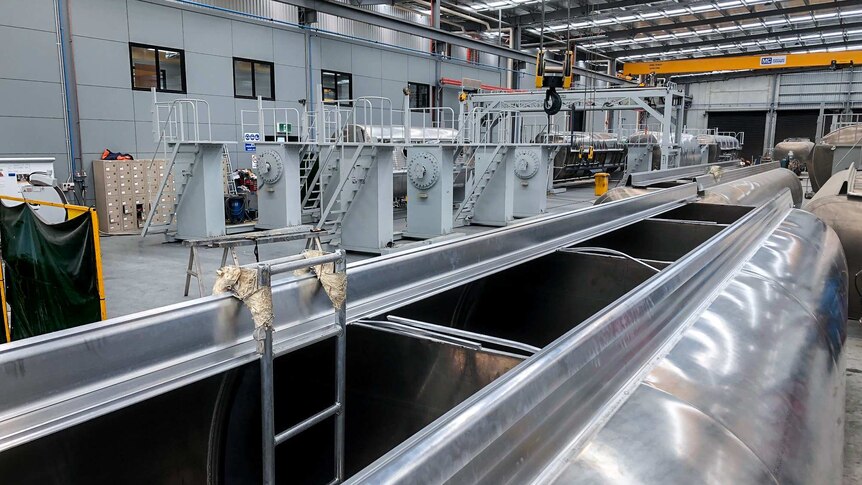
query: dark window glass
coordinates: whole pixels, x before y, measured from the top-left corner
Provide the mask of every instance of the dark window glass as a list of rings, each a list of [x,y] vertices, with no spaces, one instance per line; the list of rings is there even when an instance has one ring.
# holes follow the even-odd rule
[[[324,102],[344,101],[352,99],[352,76],[349,74],[330,71],[322,71],[321,75],[322,93],[322,98]]]
[[[256,98],[259,96],[265,99],[274,100],[274,83],[273,64],[268,62],[234,58],[234,76],[235,96],[241,98]]]
[[[132,88],[140,90],[148,90],[155,87],[157,91],[183,93],[186,91],[184,65],[184,54],[182,50],[164,48],[135,44],[130,44]]]
[[[430,107],[430,87],[428,84],[414,83],[408,83],[408,88],[410,92],[410,108],[419,109]]]

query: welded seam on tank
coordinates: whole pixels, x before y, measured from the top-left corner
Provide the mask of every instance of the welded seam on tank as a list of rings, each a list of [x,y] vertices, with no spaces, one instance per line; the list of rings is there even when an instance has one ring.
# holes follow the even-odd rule
[[[558,477],[571,457],[577,457],[583,449],[608,423],[619,409],[623,406],[660,362],[665,359],[677,344],[683,339],[684,335],[701,317],[703,312],[717,299],[761,248],[763,243],[769,238],[785,219],[790,210],[788,208],[779,216],[774,216],[739,257],[736,264],[726,274],[724,278],[715,285],[710,293],[690,314],[656,350],[637,371],[628,379],[604,408],[599,411],[592,428],[576,438],[568,447],[564,448],[542,473],[533,482],[540,483],[549,481],[554,477]],[[754,456],[763,463],[756,453]]]
[[[723,422],[700,408],[689,401],[667,391],[657,387],[646,381],[639,384],[661,393],[679,402],[684,404],[693,410],[702,415],[707,419],[725,431],[734,441],[738,443],[752,455],[763,467],[768,473],[774,483],[780,483],[774,472],[754,449],[753,449]]]
[[[798,305],[806,315],[810,316],[813,321],[816,322],[815,326],[818,330],[818,334],[828,343],[830,341],[828,333],[823,327],[815,314],[797,297],[782,284],[768,278],[749,269],[743,268],[741,272],[747,275],[755,278],[769,285],[778,290],[789,299]],[[830,352],[831,361],[837,370],[838,368],[838,362],[834,353]]]

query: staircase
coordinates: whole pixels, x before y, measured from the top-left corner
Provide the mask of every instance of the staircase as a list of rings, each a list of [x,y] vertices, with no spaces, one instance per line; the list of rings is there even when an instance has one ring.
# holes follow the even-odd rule
[[[237,196],[237,189],[235,181],[233,177],[233,170],[229,151],[226,145],[223,145],[223,161],[224,169],[227,175],[227,195],[232,196]]]
[[[314,149],[308,145],[304,145],[300,151],[300,184],[303,196],[302,203],[302,211],[303,215],[313,215],[319,212],[322,195],[321,186],[319,182],[322,168],[320,164],[320,155],[318,150]]]
[[[467,181],[466,185],[469,189],[465,194],[464,200],[454,215],[453,222],[455,226],[468,224],[473,215],[476,204],[479,200],[483,192],[490,182],[496,172],[503,163],[508,148],[501,145],[495,145],[490,156],[491,161],[482,173],[477,170],[471,179]],[[483,148],[477,148],[473,153],[474,167],[476,156]]]
[[[345,175],[341,179],[333,191],[331,197],[326,205],[322,210],[316,229],[324,229],[337,230],[346,216],[352,203],[361,189],[375,158],[377,150],[374,145],[360,144],[355,149],[350,159],[349,166]],[[326,187],[333,175],[333,170],[329,170],[321,175],[319,187]],[[337,202],[341,207],[337,210],[333,210]],[[349,164],[342,164],[342,169]],[[352,187],[346,187],[349,182]],[[329,219],[334,215],[336,219]]]
[[[177,209],[182,202],[182,195],[192,175],[195,165],[201,160],[202,152],[200,143],[190,142],[176,142],[173,147],[165,170],[165,174],[160,184],[159,189],[151,201],[149,212],[140,236],[145,236],[151,232],[160,233],[166,233],[173,224]],[[159,202],[163,196],[171,174],[176,174],[175,179],[176,199],[166,224],[154,225],[152,223],[159,206]]]

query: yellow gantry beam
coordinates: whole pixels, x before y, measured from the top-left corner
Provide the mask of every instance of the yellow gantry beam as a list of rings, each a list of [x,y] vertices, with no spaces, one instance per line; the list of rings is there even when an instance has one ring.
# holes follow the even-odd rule
[[[623,75],[672,74],[698,73],[719,71],[800,68],[809,67],[828,67],[834,62],[839,65],[856,64],[862,64],[862,50],[850,51],[770,55],[760,55],[721,57],[647,62],[627,63],[623,65]]]

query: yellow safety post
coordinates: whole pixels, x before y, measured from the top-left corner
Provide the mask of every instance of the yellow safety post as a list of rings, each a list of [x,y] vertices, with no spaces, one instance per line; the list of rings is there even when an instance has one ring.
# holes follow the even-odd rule
[[[609,175],[608,173],[600,172],[601,173],[596,173],[594,177],[595,181],[595,196],[599,196],[603,195],[608,191]]]
[[[6,340],[7,343],[11,342],[11,328],[9,322],[9,317],[6,305],[5,278],[4,280],[4,266],[1,260],[0,262],[0,304],[2,304],[3,320],[5,332]]]
[[[104,286],[104,282],[102,261],[100,244],[99,225],[99,221],[97,213],[95,209],[90,208],[91,215],[93,223],[93,239],[96,261],[97,278],[101,316],[102,320],[107,320],[106,301],[106,296]]]

